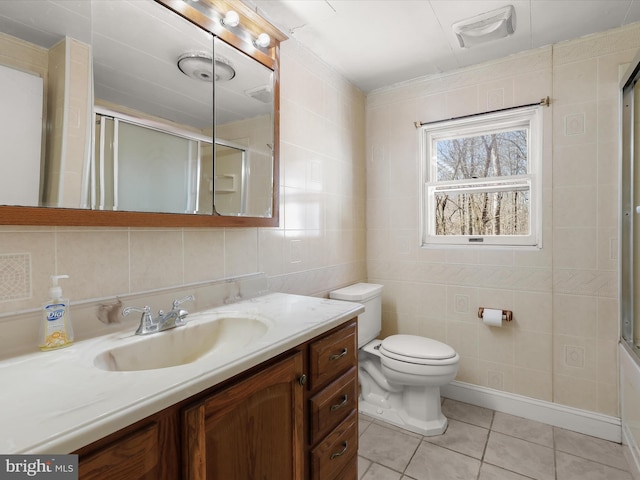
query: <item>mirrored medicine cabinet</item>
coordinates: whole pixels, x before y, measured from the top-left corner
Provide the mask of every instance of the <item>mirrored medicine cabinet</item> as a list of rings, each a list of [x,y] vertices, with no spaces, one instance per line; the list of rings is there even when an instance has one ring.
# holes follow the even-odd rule
[[[279,98],[279,44],[287,37],[238,0],[90,0],[79,2],[60,0],[2,0],[0,8],[0,225],[152,226],[181,227],[276,226],[278,222]],[[220,21],[230,9],[239,14],[240,23],[236,27]],[[269,35],[269,45],[259,46],[254,41],[261,32]]]

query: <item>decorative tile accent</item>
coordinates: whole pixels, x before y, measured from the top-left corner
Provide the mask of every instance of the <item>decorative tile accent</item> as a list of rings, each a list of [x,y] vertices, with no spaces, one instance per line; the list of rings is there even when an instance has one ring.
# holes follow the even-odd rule
[[[8,254],[0,255],[0,301],[6,301],[31,298],[31,258],[29,253],[23,254]]]
[[[385,159],[385,152],[384,147],[377,145],[372,148],[371,162],[376,165],[379,165],[383,163]]]
[[[583,368],[584,366],[585,349],[582,347],[569,345],[565,345],[565,363],[567,366],[574,367]]]
[[[585,134],[585,113],[579,113],[565,116],[565,136],[581,135]]]
[[[617,292],[617,279],[615,271],[580,270],[561,269],[555,269],[553,276],[553,289],[555,294],[565,294],[588,295],[602,297],[616,298]]]
[[[455,313],[459,313],[464,314],[469,313],[469,305],[470,301],[469,296],[466,295],[456,294],[454,298],[454,305]]]

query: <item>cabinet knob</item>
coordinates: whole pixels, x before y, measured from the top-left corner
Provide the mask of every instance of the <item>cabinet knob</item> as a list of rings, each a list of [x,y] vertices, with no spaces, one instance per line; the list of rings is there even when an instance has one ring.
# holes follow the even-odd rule
[[[307,376],[306,374],[302,374],[298,379],[298,383],[302,386],[303,386],[306,384],[307,380]]]
[[[329,360],[332,361],[336,360],[346,355],[348,350],[346,349],[348,348],[343,348],[343,350],[338,354],[334,354],[329,357]]]

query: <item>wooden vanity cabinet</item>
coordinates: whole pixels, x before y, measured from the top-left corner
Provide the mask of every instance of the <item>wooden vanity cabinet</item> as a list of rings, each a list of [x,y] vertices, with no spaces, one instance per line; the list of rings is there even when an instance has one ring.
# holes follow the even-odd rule
[[[350,321],[263,364],[78,450],[80,480],[178,480],[258,480],[357,480],[357,344],[355,319]]]
[[[303,404],[304,392],[299,380],[302,374],[302,353],[297,353],[207,398],[184,410],[183,415],[183,480],[228,479],[244,480],[261,479],[301,480],[304,474],[303,445]]]
[[[93,443],[75,452],[79,455],[79,467],[78,478],[84,480],[145,480],[176,479],[180,478],[180,460],[177,455],[180,442],[175,408],[171,407]]]

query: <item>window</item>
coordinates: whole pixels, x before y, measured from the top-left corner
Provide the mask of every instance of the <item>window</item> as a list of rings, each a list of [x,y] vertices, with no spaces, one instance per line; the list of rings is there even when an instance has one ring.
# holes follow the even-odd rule
[[[540,214],[541,190],[540,177],[542,141],[541,134],[541,107],[535,106],[423,125],[421,129],[423,178],[422,245],[467,245],[540,246],[541,221]]]

